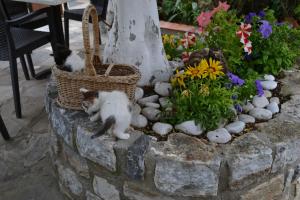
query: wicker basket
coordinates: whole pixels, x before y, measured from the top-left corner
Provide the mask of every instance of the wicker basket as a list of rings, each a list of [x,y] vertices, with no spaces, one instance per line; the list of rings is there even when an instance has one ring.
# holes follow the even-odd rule
[[[94,6],[90,5],[85,9],[82,22],[83,39],[85,51],[85,68],[83,73],[68,72],[60,70],[55,66],[51,69],[57,81],[58,93],[57,101],[60,106],[71,109],[81,110],[81,104],[82,96],[79,91],[80,88],[85,88],[94,91],[110,91],[115,90],[124,91],[128,96],[130,100],[134,99],[136,84],[140,78],[140,74],[137,68],[131,65],[115,64],[102,64],[100,59],[99,36],[100,34],[98,22],[97,12]],[[94,44],[94,52],[92,56],[91,52],[89,33],[89,19],[90,15],[92,19]]]

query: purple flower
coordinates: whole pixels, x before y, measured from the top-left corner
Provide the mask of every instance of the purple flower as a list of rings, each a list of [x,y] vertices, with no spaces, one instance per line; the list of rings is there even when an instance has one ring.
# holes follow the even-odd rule
[[[282,26],[285,25],[285,22],[276,22],[277,27],[278,26]]]
[[[230,72],[228,72],[227,75],[230,80],[232,83],[232,84],[236,85],[241,86],[245,83],[245,81],[241,79],[237,76],[233,74]]]
[[[257,95],[260,96],[260,97],[264,95],[264,91],[262,85],[261,86],[261,81],[260,80],[256,80],[255,83],[257,91]]]
[[[266,20],[263,20],[259,21],[263,24],[260,25],[259,31],[262,35],[262,37],[266,39],[266,38],[270,37],[270,36],[272,33],[272,27],[268,21]]]
[[[252,59],[252,55],[250,53],[250,55],[247,53],[245,53],[244,58],[246,61],[251,61]]]
[[[233,83],[225,83],[224,85],[226,89],[231,89],[233,85],[231,84]]]
[[[243,110],[241,105],[239,104],[235,104],[234,107],[235,108],[237,112],[241,113]]]
[[[257,14],[260,18],[264,18],[266,14],[265,15],[265,11],[262,10]]]
[[[238,99],[238,95],[237,94],[233,94],[231,98],[234,100],[237,100]]]
[[[251,23],[254,16],[256,16],[256,13],[252,12],[249,13],[249,14],[245,16],[245,23],[250,24]]]

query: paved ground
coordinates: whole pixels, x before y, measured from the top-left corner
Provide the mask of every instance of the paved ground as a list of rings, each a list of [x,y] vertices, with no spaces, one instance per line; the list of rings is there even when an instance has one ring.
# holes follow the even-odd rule
[[[5,142],[0,136],[0,200],[62,200],[66,198],[59,192],[58,185],[54,176],[48,152],[49,142],[49,134],[47,133],[48,121],[44,108],[43,101],[47,80],[34,80],[26,81],[20,66],[19,67],[20,88],[22,105],[23,119],[16,119],[14,110],[8,62],[0,62],[0,110],[10,134],[14,140],[10,142]],[[34,51],[32,56],[35,65],[38,71],[49,67],[54,64],[53,58],[49,56],[51,49],[49,45]],[[70,29],[70,41],[71,49],[77,49],[82,47],[81,25],[80,22],[71,22]],[[78,6],[82,2],[87,2],[82,0],[78,1],[72,4]]]

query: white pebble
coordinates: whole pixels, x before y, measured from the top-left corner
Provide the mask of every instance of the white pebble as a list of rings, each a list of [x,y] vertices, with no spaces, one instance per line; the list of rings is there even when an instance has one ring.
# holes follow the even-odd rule
[[[278,104],[279,106],[280,102],[280,99],[277,97],[273,97],[270,99],[270,103],[274,102]]]
[[[249,113],[250,115],[254,117],[258,120],[270,120],[272,117],[272,112],[266,109],[262,108],[256,108],[252,109]]]
[[[264,79],[268,81],[275,81],[275,77],[272,75],[270,75],[266,74],[265,76],[264,74]]]
[[[145,97],[138,100],[138,103],[143,106],[145,106],[145,104],[149,102],[154,103],[158,101],[159,96],[157,95],[153,95],[151,96]]]
[[[246,104],[242,106],[243,112],[247,113],[254,108],[253,104],[252,104],[249,102],[246,103]]]
[[[207,138],[208,138],[210,142],[224,144],[229,142],[232,138],[231,134],[224,128],[222,128],[212,131],[208,132],[207,134]]]
[[[242,114],[238,116],[240,122],[241,121],[245,123],[255,123],[255,118],[252,116],[244,114]]]
[[[234,121],[236,122],[231,123],[226,126],[225,127],[229,133],[233,134],[237,134],[243,131],[245,127],[245,123],[241,121]]]
[[[262,87],[266,90],[272,90],[276,89],[277,85],[277,82],[275,81],[261,81],[261,83]]]
[[[268,90],[264,90],[264,96],[268,98],[272,97],[272,92]]]
[[[176,129],[190,135],[201,135],[204,131],[200,125],[198,124],[197,126],[194,120],[190,120],[192,121],[186,121],[175,126],[175,130]]]
[[[152,128],[153,131],[158,134],[162,136],[166,135],[171,132],[173,128],[172,125],[165,123],[158,122],[154,124]]]
[[[170,83],[162,82],[158,82],[155,84],[154,91],[161,96],[168,97],[166,96],[170,96],[170,93],[172,89],[172,87]]]
[[[142,113],[148,120],[153,121],[157,121],[159,120],[161,111],[155,108],[151,107],[146,107],[142,109]]]
[[[275,102],[271,102],[273,103],[270,103],[267,107],[268,110],[272,112],[272,114],[280,113],[279,112],[279,107],[277,103]]]
[[[147,118],[140,114],[136,115],[134,115],[132,116],[131,125],[138,128],[143,128],[147,126],[148,122]]]
[[[136,87],[135,94],[135,100],[138,100],[142,98],[144,94],[144,90],[142,88],[138,87]]]
[[[255,96],[254,96],[253,100],[253,104],[255,107],[262,108],[266,107],[269,103],[268,99],[264,96],[261,96],[261,97],[257,95]]]
[[[160,104],[156,103],[147,102],[145,105],[147,107],[160,108]]]

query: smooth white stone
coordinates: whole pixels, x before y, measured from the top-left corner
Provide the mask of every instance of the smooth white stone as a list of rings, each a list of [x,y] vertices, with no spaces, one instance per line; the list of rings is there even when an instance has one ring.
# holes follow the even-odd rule
[[[244,114],[242,114],[238,116],[240,122],[241,121],[245,123],[255,123],[255,118],[252,116]]]
[[[152,128],[153,131],[158,134],[162,136],[166,135],[172,131],[173,127],[172,125],[165,123],[158,122],[154,124]]]
[[[249,102],[246,103],[246,104],[242,106],[243,112],[247,113],[254,108],[253,104]]]
[[[142,88],[138,87],[136,87],[135,94],[135,100],[138,100],[142,98],[144,94],[144,90]]]
[[[208,138],[210,142],[224,144],[229,142],[232,138],[231,134],[224,128],[222,128],[212,131],[208,132],[207,134],[207,138]]]
[[[153,121],[157,121],[159,120],[161,111],[155,108],[151,107],[146,107],[142,109],[142,113],[148,120]]]
[[[201,135],[204,131],[200,125],[196,125],[194,120],[190,120],[192,121],[186,121],[175,126],[175,130],[176,129],[190,135]]]
[[[277,85],[277,82],[275,81],[261,81],[261,83],[262,87],[266,90],[272,90],[276,89]]]
[[[264,79],[268,81],[275,81],[275,77],[272,75],[270,75],[266,74],[265,76],[264,74]]]
[[[268,99],[264,96],[259,97],[257,94],[255,97],[254,95],[253,102],[252,100],[254,106],[259,108],[263,108],[267,106],[269,103]]]
[[[272,92],[268,90],[264,90],[264,96],[268,98],[272,97]]]
[[[243,131],[245,127],[246,124],[244,122],[240,121],[236,121],[232,123],[231,123],[226,126],[225,127],[229,133],[233,134],[237,134]]]
[[[147,126],[148,122],[147,118],[144,116],[140,114],[136,115],[134,115],[132,116],[131,125],[137,128],[143,128]]]
[[[140,114],[142,109],[141,108],[139,104],[135,103],[134,105],[133,103],[132,109],[132,113],[135,114]]]
[[[280,113],[279,112],[279,107],[277,103],[275,102],[271,102],[273,103],[270,103],[267,107],[268,110],[272,112],[272,114]]]
[[[159,97],[159,102],[162,108],[166,108],[166,107],[170,106],[171,102],[169,101],[167,97],[161,97],[160,99]]]
[[[170,83],[162,82],[158,82],[155,84],[154,91],[161,96],[168,97],[166,96],[170,96],[170,93],[172,89],[172,87]]]
[[[280,102],[280,99],[277,97],[273,97],[270,99],[270,103],[274,102],[278,104],[279,106]]]
[[[262,108],[256,108],[252,109],[249,113],[250,115],[254,117],[258,120],[270,120],[272,117],[272,112],[266,109]]]
[[[144,105],[147,107],[160,108],[160,104],[156,103],[153,103],[149,102]]]
[[[146,97],[145,97],[138,100],[138,103],[143,106],[145,106],[145,104],[150,102],[153,103],[157,102],[159,97],[158,95],[154,95]]]

